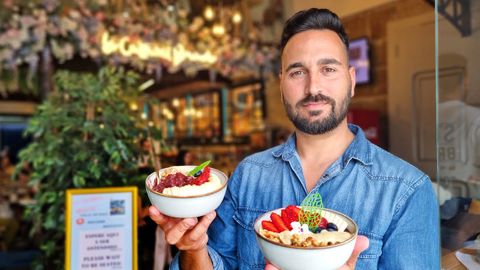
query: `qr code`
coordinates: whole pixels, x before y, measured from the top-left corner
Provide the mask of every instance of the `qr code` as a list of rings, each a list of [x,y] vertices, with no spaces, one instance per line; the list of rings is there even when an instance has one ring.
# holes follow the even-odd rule
[[[125,200],[111,200],[110,203],[110,215],[121,215],[125,214]]]

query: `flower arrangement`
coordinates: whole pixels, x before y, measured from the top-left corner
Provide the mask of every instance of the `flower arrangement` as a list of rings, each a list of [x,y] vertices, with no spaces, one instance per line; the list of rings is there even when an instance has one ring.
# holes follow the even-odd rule
[[[188,9],[178,5],[173,8],[161,1],[146,11],[145,7],[133,6],[128,8],[128,12],[116,10],[106,1],[76,1],[70,2],[55,0],[29,1],[3,1],[0,13],[0,70],[15,70],[21,65],[28,64],[30,72],[36,72],[40,54],[51,55],[61,63],[78,55],[115,65],[129,64],[138,70],[148,74],[161,73],[163,67],[171,73],[182,70],[188,75],[193,75],[201,69],[211,69],[225,76],[247,72],[272,69],[278,53],[274,46],[261,45],[261,40],[250,40],[227,33],[219,37],[213,35],[211,29],[201,17],[190,19]],[[201,53],[209,51],[216,56],[216,61],[208,63],[187,60],[175,64],[160,58],[142,59],[133,55],[123,55],[117,52],[108,55],[102,52],[102,36],[105,32],[111,35],[127,37],[129,42],[141,41],[146,42],[167,43],[173,45],[179,44],[191,51]]]

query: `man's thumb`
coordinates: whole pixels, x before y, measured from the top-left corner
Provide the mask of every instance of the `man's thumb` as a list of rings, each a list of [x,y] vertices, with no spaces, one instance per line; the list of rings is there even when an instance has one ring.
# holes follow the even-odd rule
[[[362,235],[358,235],[356,241],[351,257],[349,259],[346,264],[350,269],[355,269],[355,266],[358,259],[359,254],[368,248],[369,244],[369,239],[366,237]]]

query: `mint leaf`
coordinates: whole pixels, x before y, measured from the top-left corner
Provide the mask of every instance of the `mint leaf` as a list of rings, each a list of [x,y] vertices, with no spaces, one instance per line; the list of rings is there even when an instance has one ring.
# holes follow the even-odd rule
[[[196,174],[199,170],[200,171],[210,164],[211,160],[208,160],[201,164],[196,167],[188,173],[188,176],[192,176]]]

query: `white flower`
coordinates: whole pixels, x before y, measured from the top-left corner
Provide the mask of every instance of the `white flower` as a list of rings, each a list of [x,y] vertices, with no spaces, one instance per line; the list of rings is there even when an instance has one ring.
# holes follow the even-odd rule
[[[76,10],[70,10],[69,14],[71,18],[76,19],[77,19],[77,20],[81,18],[81,14]]]
[[[308,225],[306,224],[302,224],[298,222],[292,222],[291,224],[292,228],[291,232],[293,233],[302,234],[307,234],[312,233],[309,230]]]
[[[66,30],[69,31],[73,32],[75,31],[77,27],[77,23],[74,21],[66,17],[62,17],[61,20],[61,27]]]

